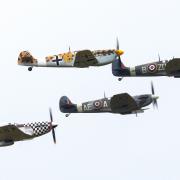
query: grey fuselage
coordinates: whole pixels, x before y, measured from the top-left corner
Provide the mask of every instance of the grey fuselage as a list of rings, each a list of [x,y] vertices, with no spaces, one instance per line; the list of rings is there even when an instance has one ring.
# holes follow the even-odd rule
[[[112,105],[112,98],[104,98],[92,101],[85,102],[79,105],[71,103],[71,101],[65,96],[61,97],[59,107],[60,105],[60,108],[61,112],[66,113],[106,113],[104,112],[110,113],[129,114],[141,112],[143,112],[143,107],[147,106],[152,103],[152,95],[150,94],[143,94],[145,95],[133,96],[132,98],[136,105],[136,108],[132,110],[134,111],[121,112],[121,110],[117,112],[118,111],[114,111],[114,110],[111,105]],[[125,108],[120,105],[119,104],[119,108]],[[121,102],[118,103],[121,104]]]
[[[114,76],[123,77],[140,77],[159,76],[169,76],[180,77],[180,59],[178,58],[174,58],[174,59],[167,61],[169,60],[162,61],[158,61],[141,65],[140,65],[133,67],[126,67],[121,61],[121,60],[116,59],[112,64],[112,72]]]

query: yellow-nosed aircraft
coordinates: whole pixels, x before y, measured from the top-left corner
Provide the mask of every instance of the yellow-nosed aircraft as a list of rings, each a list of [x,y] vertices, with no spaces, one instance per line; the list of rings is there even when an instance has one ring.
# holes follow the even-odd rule
[[[113,62],[116,58],[124,53],[122,50],[116,49],[111,49],[107,50],[95,50],[97,51],[83,50],[71,52],[69,49],[69,52],[50,56],[48,56],[40,60],[37,59],[32,56],[30,52],[26,51],[22,51],[19,55],[18,60],[18,64],[24,66],[28,66],[28,70],[31,71],[33,67],[74,67],[83,68],[91,66],[101,66],[109,64]]]

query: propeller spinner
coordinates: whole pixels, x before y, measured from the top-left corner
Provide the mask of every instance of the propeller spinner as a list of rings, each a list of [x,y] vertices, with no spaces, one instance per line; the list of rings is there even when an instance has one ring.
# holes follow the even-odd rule
[[[119,49],[119,41],[117,37],[116,48],[116,52],[118,61],[119,60],[121,60],[121,57],[120,56],[125,53],[124,52],[124,51]]]

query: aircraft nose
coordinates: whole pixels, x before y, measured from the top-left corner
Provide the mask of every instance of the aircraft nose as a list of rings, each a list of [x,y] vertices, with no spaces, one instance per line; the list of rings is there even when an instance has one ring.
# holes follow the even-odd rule
[[[114,52],[118,55],[119,55],[119,56],[124,54],[124,51],[123,50],[119,50],[119,49]]]
[[[159,96],[156,96],[152,95],[152,99],[155,100],[159,99]]]
[[[53,127],[51,128],[55,128],[59,125],[55,124],[51,126]]]

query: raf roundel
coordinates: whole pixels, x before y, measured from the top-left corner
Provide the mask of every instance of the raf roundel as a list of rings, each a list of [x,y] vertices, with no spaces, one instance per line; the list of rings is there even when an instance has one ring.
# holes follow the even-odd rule
[[[100,109],[102,106],[102,102],[98,100],[99,101],[94,101],[94,103],[93,104],[96,109]]]
[[[149,64],[148,66],[148,70],[151,74],[152,73],[156,72],[157,68],[157,65],[155,64]]]

